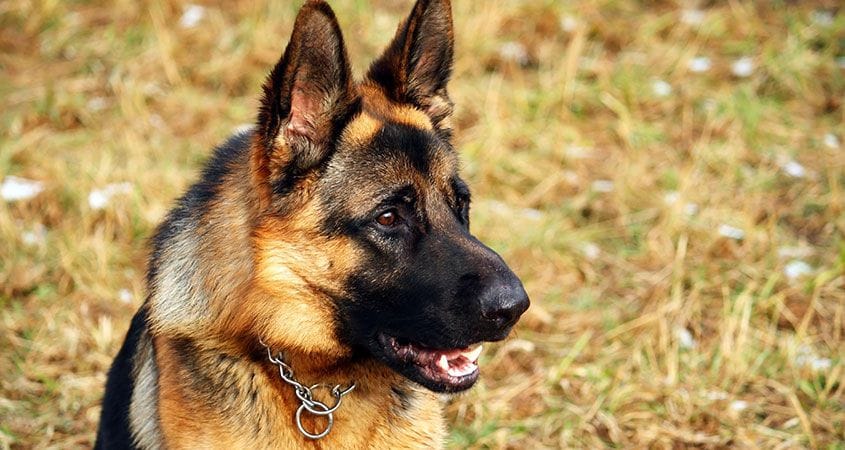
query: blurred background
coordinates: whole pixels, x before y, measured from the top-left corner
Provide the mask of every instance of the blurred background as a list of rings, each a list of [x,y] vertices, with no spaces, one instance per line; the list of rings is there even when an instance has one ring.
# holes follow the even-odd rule
[[[523,279],[534,303],[510,340],[484,350],[481,382],[448,406],[452,448],[845,448],[845,232],[845,16],[838,1],[701,2],[610,0],[454,1],[458,61],[450,91],[456,103],[456,143],[476,200],[471,211],[475,234],[499,251]],[[113,2],[4,0],[0,5],[0,409],[0,448],[90,448],[96,429],[106,371],[124,336],[131,316],[143,299],[147,239],[179,194],[195,179],[211,148],[254,120],[261,81],[282,53],[300,1],[195,3],[126,0]],[[333,0],[358,75],[389,40],[412,0]]]

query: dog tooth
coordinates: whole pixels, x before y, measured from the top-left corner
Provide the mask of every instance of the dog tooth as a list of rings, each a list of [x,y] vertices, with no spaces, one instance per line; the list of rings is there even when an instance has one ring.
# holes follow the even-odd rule
[[[471,363],[467,365],[466,369],[466,373],[467,375],[472,373],[478,370],[478,366],[474,364]]]
[[[441,354],[440,358],[438,361],[438,366],[444,370],[445,371],[449,371],[450,367],[449,366],[449,362],[447,357],[445,354]]]
[[[483,348],[483,345],[479,344],[475,349],[467,351],[468,352],[464,352],[461,354],[471,362],[476,362],[481,353]]]

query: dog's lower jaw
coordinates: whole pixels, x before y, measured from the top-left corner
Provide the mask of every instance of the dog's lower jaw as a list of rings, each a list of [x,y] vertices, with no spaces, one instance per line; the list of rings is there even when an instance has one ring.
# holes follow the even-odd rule
[[[317,442],[324,448],[406,448],[409,444],[422,448],[442,448],[446,433],[442,413],[443,404],[440,396],[411,383],[385,366],[370,359],[328,369],[323,373],[311,370],[296,374],[303,383],[355,379],[359,386],[344,399],[342,407],[335,413],[334,427],[329,435],[318,441],[309,440],[298,431],[293,417],[300,403],[290,386],[281,381],[277,367],[267,360],[226,354],[201,348],[189,340],[159,336],[154,339],[158,372],[159,421],[166,448],[310,448]],[[302,425],[312,430],[318,430],[325,422],[306,416]]]
[[[376,350],[385,364],[409,379],[432,391],[440,393],[455,393],[471,388],[477,380],[479,375],[479,369],[477,363],[482,347],[478,344],[464,348],[439,349],[429,348],[409,342],[404,344],[398,339],[383,333],[379,333],[378,337],[374,339]]]

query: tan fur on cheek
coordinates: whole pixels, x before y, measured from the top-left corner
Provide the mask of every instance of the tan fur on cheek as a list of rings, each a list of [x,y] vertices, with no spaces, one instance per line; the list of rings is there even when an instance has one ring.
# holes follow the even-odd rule
[[[327,263],[321,255],[310,255],[308,249],[291,245],[284,245],[279,243],[263,250],[258,257],[257,277],[256,284],[260,291],[251,298],[255,311],[259,316],[261,325],[259,331],[265,340],[275,343],[283,348],[294,348],[307,353],[315,352],[333,354],[339,353],[339,345],[334,337],[333,319],[333,311],[328,299],[316,292],[302,274],[298,273],[292,266],[312,258],[320,259],[324,261],[312,261],[313,267],[296,267],[301,271],[311,271],[321,266],[326,267]]]
[[[257,231],[254,239],[256,268],[255,287],[245,300],[240,314],[252,324],[253,332],[259,333],[263,339],[279,347],[309,353],[319,353],[339,357],[347,355],[348,350],[335,336],[335,315],[334,298],[343,297],[343,280],[356,267],[358,258],[353,244],[345,239],[328,240],[311,232],[311,236],[303,235],[304,231],[285,230],[284,236],[272,227],[266,227]]]

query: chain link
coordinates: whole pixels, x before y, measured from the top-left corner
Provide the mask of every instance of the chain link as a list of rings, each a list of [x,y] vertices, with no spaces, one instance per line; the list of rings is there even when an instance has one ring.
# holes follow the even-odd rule
[[[269,361],[278,366],[281,379],[294,388],[294,393],[301,403],[296,412],[295,421],[298,429],[306,437],[312,439],[319,439],[325,437],[331,431],[334,421],[333,413],[341,406],[342,398],[354,390],[356,386],[355,382],[344,388],[339,384],[333,386],[323,383],[319,383],[309,386],[304,385],[296,379],[292,368],[284,362],[284,358],[281,352],[274,355],[271,349],[260,339],[261,344],[267,351]],[[303,410],[313,415],[326,417],[328,421],[326,428],[320,433],[312,433],[305,429],[302,423],[302,416]],[[330,407],[324,403],[314,398],[314,391],[322,388],[330,391],[335,403]]]

